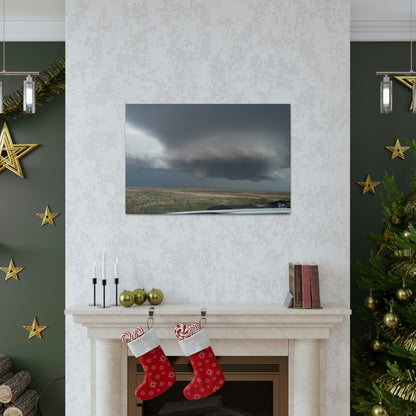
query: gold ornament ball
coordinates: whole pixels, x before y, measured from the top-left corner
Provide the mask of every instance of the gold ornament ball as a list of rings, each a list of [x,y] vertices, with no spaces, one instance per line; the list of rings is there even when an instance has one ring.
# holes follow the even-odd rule
[[[407,230],[404,230],[402,234],[403,234],[403,236],[407,239],[409,239],[411,235],[411,232],[410,231],[406,229]]]
[[[400,287],[396,292],[396,298],[401,301],[404,302],[405,302],[409,301],[412,295],[412,292],[410,288],[404,287]]]
[[[147,297],[146,293],[144,289],[135,289],[133,292],[133,293],[135,297],[134,302],[138,305],[140,305],[144,303]]]
[[[378,404],[374,406],[373,405],[372,411],[372,415],[375,416],[388,416],[388,414],[384,407],[382,405]]]
[[[377,304],[377,300],[372,296],[369,296],[364,299],[364,305],[367,309],[372,310],[376,308]]]
[[[158,289],[152,289],[148,294],[148,298],[149,302],[153,305],[157,305],[161,303],[162,302],[164,297],[162,292]]]
[[[135,296],[133,292],[129,291],[124,291],[120,294],[119,298],[120,304],[124,306],[125,307],[129,307],[133,304],[135,300]]]
[[[375,351],[379,352],[384,351],[385,347],[385,345],[383,341],[379,339],[373,339],[371,343],[371,348]]]
[[[389,312],[384,315],[383,320],[384,324],[390,328],[394,327],[398,324],[399,320],[399,319],[398,315],[394,312]]]
[[[398,216],[395,214],[393,214],[391,218],[391,223],[396,226],[398,226],[402,224],[402,219]]]

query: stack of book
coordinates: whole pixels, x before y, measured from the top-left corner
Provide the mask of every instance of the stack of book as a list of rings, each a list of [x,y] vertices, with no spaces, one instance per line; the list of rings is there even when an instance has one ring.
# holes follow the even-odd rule
[[[293,297],[293,308],[321,308],[320,300],[319,281],[318,265],[312,264],[289,263],[289,289],[290,293]]]

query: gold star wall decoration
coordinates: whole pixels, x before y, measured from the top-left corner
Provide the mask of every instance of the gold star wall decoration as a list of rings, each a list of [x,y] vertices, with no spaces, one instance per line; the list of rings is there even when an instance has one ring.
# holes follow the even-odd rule
[[[401,146],[399,139],[397,138],[394,146],[385,146],[386,149],[392,152],[391,159],[391,160],[396,158],[397,157],[401,158],[403,160],[405,159],[404,154],[404,152],[408,150],[411,147],[407,146]]]
[[[35,317],[31,326],[24,326],[22,327],[30,332],[28,338],[29,339],[30,339],[36,336],[40,339],[42,339],[42,331],[49,327],[47,326],[39,326],[38,323],[37,318]]]
[[[10,262],[8,267],[0,267],[1,270],[6,273],[6,277],[5,279],[6,281],[10,279],[10,278],[14,278],[15,280],[19,280],[19,278],[18,273],[24,269],[24,267],[16,267],[12,258],[10,261]]]
[[[44,213],[36,213],[36,215],[41,218],[42,218],[42,221],[41,226],[47,225],[46,224],[48,223],[54,226],[55,225],[54,220],[54,218],[61,214],[59,213],[51,213],[49,206],[48,204],[47,206]]]
[[[363,187],[363,191],[362,194],[364,194],[368,192],[375,194],[375,187],[380,184],[380,182],[374,181],[372,181],[370,175],[368,174],[365,182],[358,182],[356,183]]]
[[[8,127],[5,121],[3,127],[0,137],[0,172],[7,169],[24,179],[24,176],[19,160],[20,159],[40,144],[15,144],[13,143]]]

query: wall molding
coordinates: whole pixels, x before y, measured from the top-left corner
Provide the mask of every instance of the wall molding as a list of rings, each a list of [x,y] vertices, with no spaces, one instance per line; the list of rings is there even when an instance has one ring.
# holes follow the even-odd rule
[[[351,20],[351,41],[409,41],[411,32],[411,20]],[[413,38],[415,41],[416,30],[414,25],[413,30]]]
[[[27,41],[31,42],[42,41],[40,42],[55,41],[65,41],[65,19],[60,20],[6,20],[6,42]],[[0,31],[1,35],[0,38],[3,42],[3,22],[0,22]]]

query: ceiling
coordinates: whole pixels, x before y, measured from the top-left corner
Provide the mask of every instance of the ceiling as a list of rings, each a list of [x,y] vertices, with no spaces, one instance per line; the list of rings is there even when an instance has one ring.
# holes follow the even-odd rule
[[[408,41],[410,37],[410,9],[412,1],[415,11],[414,15],[416,18],[416,0],[356,0],[351,0],[351,41]],[[2,16],[3,1],[6,1],[6,41],[63,41],[65,37],[65,0],[0,0],[0,16]],[[0,33],[3,33],[3,22],[0,22]],[[416,24],[414,31],[416,35]]]

